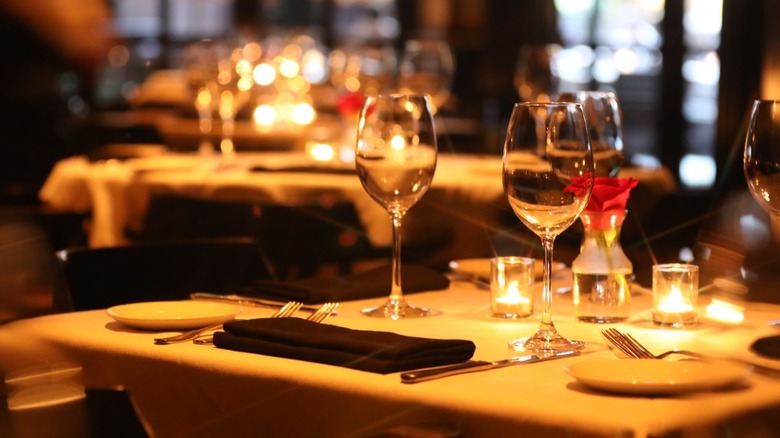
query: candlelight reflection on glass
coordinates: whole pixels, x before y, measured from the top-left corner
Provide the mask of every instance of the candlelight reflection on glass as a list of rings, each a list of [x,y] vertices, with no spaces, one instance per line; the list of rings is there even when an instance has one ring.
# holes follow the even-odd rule
[[[491,274],[490,278],[491,300],[491,313],[493,317],[510,318],[519,318],[531,315],[533,311],[533,292],[531,288],[534,280],[534,260],[530,258],[509,256],[491,258]]]
[[[706,306],[706,316],[711,320],[727,324],[738,325],[744,321],[744,307],[726,300],[718,299],[714,298],[709,305]]]
[[[696,307],[698,296],[699,269],[697,265],[673,263],[669,264],[653,265],[653,320],[656,324],[680,327],[697,323]]]

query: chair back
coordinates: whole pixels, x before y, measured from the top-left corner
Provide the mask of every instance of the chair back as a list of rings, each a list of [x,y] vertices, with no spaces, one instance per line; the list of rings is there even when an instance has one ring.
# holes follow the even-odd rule
[[[106,308],[116,305],[135,302],[187,299],[190,293],[196,291],[218,293],[229,292],[259,279],[271,279],[275,277],[273,268],[266,258],[261,247],[256,240],[249,238],[222,238],[218,239],[193,240],[137,244],[117,247],[72,249],[59,251],[57,255],[61,264],[72,310],[86,310]]]

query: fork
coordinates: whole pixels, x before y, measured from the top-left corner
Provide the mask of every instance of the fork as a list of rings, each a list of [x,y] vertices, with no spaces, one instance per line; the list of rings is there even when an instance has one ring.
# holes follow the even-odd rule
[[[164,345],[174,343],[183,342],[197,338],[204,333],[218,329],[224,324],[222,323],[215,324],[185,332],[179,335],[163,338],[155,338],[155,344]],[[272,318],[289,316],[301,308],[303,304],[295,301],[291,301],[287,303],[271,316]]]
[[[692,351],[680,349],[669,350],[657,355],[653,354],[646,348],[629,334],[620,332],[613,328],[602,331],[602,333],[609,342],[617,348],[632,358],[647,359],[662,359],[670,355],[679,354],[689,356],[698,359],[707,360],[708,356]],[[780,370],[772,367],[754,363],[751,361],[734,357],[727,358],[727,359],[749,366],[755,371],[771,377],[780,377]]]
[[[321,322],[333,313],[340,304],[336,302],[329,302],[324,304],[306,318],[307,320],[319,323]],[[194,344],[204,345],[213,344],[213,334],[209,334],[208,335],[196,336],[193,340]],[[277,311],[277,314],[272,315],[271,318],[290,316],[293,313],[279,315]]]
[[[321,322],[333,313],[334,310],[339,306],[339,302],[328,302],[323,304],[320,308],[306,318],[307,320],[319,323]]]
[[[702,354],[686,350],[676,349],[670,350],[657,355],[652,353],[628,333],[623,333],[613,328],[608,329],[601,332],[609,342],[622,352],[632,358],[647,359],[662,359],[673,354],[679,354],[702,359],[706,357]]]

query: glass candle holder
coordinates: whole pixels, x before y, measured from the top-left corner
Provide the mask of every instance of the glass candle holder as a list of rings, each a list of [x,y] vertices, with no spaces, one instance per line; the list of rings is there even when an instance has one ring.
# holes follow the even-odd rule
[[[679,327],[697,323],[696,308],[698,297],[699,269],[696,265],[673,263],[669,264],[653,265],[653,321],[657,324]]]
[[[505,257],[496,257],[491,259],[491,274],[490,278],[491,300],[491,313],[493,317],[508,318],[520,318],[530,316],[533,312],[533,296],[532,285],[534,281],[534,260],[530,258],[507,256]]]

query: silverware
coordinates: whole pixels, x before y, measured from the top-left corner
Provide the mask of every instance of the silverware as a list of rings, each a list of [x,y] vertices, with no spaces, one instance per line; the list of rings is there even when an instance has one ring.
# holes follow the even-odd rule
[[[319,323],[323,321],[332,314],[339,305],[339,302],[329,302],[324,304],[317,310],[306,318],[307,320]]]
[[[686,350],[676,349],[667,351],[658,355],[652,353],[634,338],[629,334],[621,332],[613,328],[602,331],[602,333],[609,342],[619,350],[628,356],[633,358],[648,359],[661,359],[673,354],[677,354],[684,355],[701,359],[705,357],[702,354]]]
[[[452,272],[447,274],[450,281],[463,281],[472,283],[481,289],[490,290],[490,279],[479,275],[461,272]],[[554,293],[561,295],[570,293],[573,289],[569,286],[554,288]]]
[[[710,357],[703,354],[687,350],[677,349],[669,350],[657,355],[652,353],[628,333],[623,333],[613,328],[602,331],[606,339],[614,346],[630,358],[647,359],[661,359],[674,354],[679,354],[702,360],[714,359],[729,360],[737,362],[750,367],[755,371],[768,376],[776,377],[780,377],[780,369],[773,368],[768,366],[757,364],[745,359],[733,357]]]
[[[340,304],[336,302],[329,302],[324,304],[306,318],[307,320],[319,323],[333,314],[335,310]],[[193,343],[200,345],[207,345],[213,343],[213,333],[203,335],[198,335],[193,339]],[[272,318],[285,316],[289,315],[279,315],[280,311],[276,314],[271,316]]]
[[[474,274],[462,272],[452,272],[447,274],[447,277],[452,281],[463,281],[472,283],[478,287],[484,289],[490,289],[490,283],[489,278],[487,278]]]
[[[219,323],[208,326],[184,332],[182,334],[164,338],[155,338],[154,343],[160,345],[165,345],[188,341],[196,338],[205,332],[216,330],[222,327],[223,323]],[[289,316],[301,308],[302,304],[303,303],[292,301],[282,306],[272,317],[282,317]]]
[[[252,297],[247,297],[235,294],[229,294],[225,295],[202,292],[195,292],[190,294],[190,298],[194,300],[210,300],[225,301],[233,303],[254,306],[258,306],[276,308],[280,308],[282,307],[287,303]],[[300,310],[311,311],[316,311],[319,307],[312,305],[302,305]]]
[[[515,357],[508,359],[493,361],[477,361],[471,360],[463,363],[435,368],[430,368],[405,372],[401,374],[401,379],[402,383],[416,383],[445,377],[459,374],[489,370],[527,363],[549,360],[566,357],[571,357],[579,355],[579,351],[564,351],[564,352],[545,354],[533,354]]]

